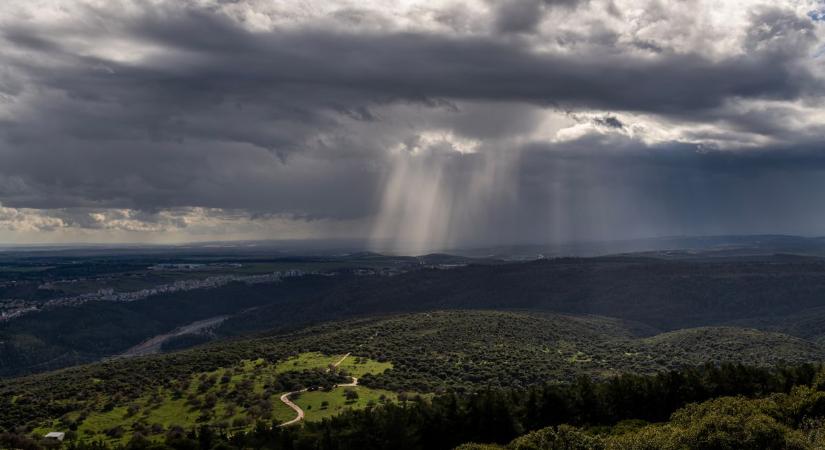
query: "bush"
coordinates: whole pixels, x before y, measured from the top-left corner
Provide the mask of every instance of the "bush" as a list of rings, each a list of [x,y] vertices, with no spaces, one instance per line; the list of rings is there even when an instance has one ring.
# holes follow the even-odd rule
[[[557,427],[549,427],[525,435],[514,440],[507,446],[507,450],[600,450],[604,448],[603,442],[598,438],[587,435],[575,428],[567,425],[562,425]]]

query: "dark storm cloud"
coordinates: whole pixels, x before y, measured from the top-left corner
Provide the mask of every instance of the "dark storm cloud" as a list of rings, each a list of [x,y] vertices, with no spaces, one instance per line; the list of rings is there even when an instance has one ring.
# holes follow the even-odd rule
[[[439,182],[439,204],[435,211],[447,208],[447,229],[459,230],[460,235],[431,233],[429,237],[442,246],[503,244],[521,242],[621,239],[659,235],[785,232],[790,233],[818,234],[825,223],[825,213],[817,206],[825,200],[822,178],[825,174],[825,158],[817,141],[799,143],[796,147],[741,151],[713,150],[694,144],[667,142],[651,145],[621,134],[591,133],[570,141],[554,143],[533,142],[518,149],[518,156],[505,179],[487,178],[488,190],[478,189],[479,166],[485,166],[484,155],[443,153],[441,165],[449,174],[449,180]],[[425,175],[422,183],[411,182],[410,189],[426,191],[433,179]],[[479,199],[485,206],[479,211],[466,204]]]
[[[125,24],[129,38],[150,42],[181,53],[154,58],[135,66],[77,56],[60,47],[60,31],[23,29],[6,30],[5,36],[11,45],[40,53],[69,65],[58,70],[20,60],[9,61],[40,87],[50,87],[78,100],[131,106],[129,111],[120,111],[128,126],[118,127],[124,133],[147,130],[171,136],[209,133],[186,119],[203,108],[225,120],[236,110],[243,117],[243,108],[252,108],[255,117],[272,120],[319,121],[318,110],[324,107],[369,119],[368,104],[401,100],[418,101],[435,98],[526,101],[539,104],[643,111],[688,116],[719,106],[731,98],[793,99],[808,93],[819,93],[820,86],[797,59],[807,55],[815,41],[809,23],[778,9],[757,13],[747,41],[750,52],[715,61],[700,54],[666,54],[655,57],[620,54],[604,49],[581,54],[538,54],[519,41],[503,41],[490,37],[463,38],[445,35],[405,33],[334,33],[317,30],[250,32],[224,17],[207,11],[187,9],[163,14],[155,12]],[[248,136],[248,142],[270,148],[286,147],[295,137],[270,135],[241,127],[237,134]],[[69,123],[68,129],[93,128],[91,124]],[[231,120],[226,138],[234,142],[240,138],[233,133]]]
[[[664,143],[650,146],[626,137],[589,135],[577,140],[557,145],[533,144],[524,150],[518,167],[519,193],[517,203],[501,206],[510,213],[511,222],[519,225],[506,231],[514,233],[503,241],[518,240],[519,236],[529,236],[528,241],[542,235],[546,240],[607,239],[674,234],[756,233],[780,230],[790,233],[820,234],[825,218],[817,205],[825,200],[822,178],[825,174],[825,157],[818,142],[806,142],[792,149],[734,152],[703,149],[695,145],[679,143]],[[494,235],[490,229],[478,233],[487,237]],[[608,152],[592,150],[606,146],[612,149]]]
[[[506,32],[517,32],[532,31],[539,23],[543,15],[543,3],[539,0],[531,1],[502,1],[497,7],[496,27],[499,31]]]
[[[504,0],[493,2],[496,14],[495,19],[495,25],[498,31],[506,33],[517,33],[533,31],[541,21],[548,9],[555,7],[568,8],[574,7],[583,0]]]
[[[339,30],[310,25],[254,31],[214,9],[175,5],[144,7],[140,14],[124,15],[113,9],[78,8],[84,19],[73,26],[54,27],[21,23],[2,28],[3,45],[15,51],[0,51],[0,97],[15,104],[14,115],[0,116],[0,205],[37,208],[129,208],[145,211],[148,223],[157,209],[196,206],[239,209],[263,215],[286,213],[297,217],[351,219],[373,215],[386,175],[388,147],[417,138],[414,127],[383,127],[387,107],[416,104],[423,115],[450,111],[442,123],[461,135],[485,142],[529,133],[540,120],[519,105],[568,111],[593,110],[642,113],[677,123],[723,125],[723,131],[698,129],[688,136],[724,140],[728,129],[773,137],[770,147],[724,152],[679,142],[654,148],[636,139],[618,140],[593,134],[569,144],[530,143],[524,150],[529,167],[512,175],[523,188],[520,207],[532,214],[547,202],[546,179],[567,179],[577,190],[566,193],[576,199],[614,179],[624,179],[634,192],[651,179],[662,180],[653,168],[692,180],[726,178],[716,187],[737,193],[751,178],[788,171],[819,171],[823,165],[816,144],[817,129],[802,137],[791,126],[786,107],[774,106],[743,112],[730,105],[744,101],[803,102],[822,97],[822,83],[806,62],[818,44],[813,21],[782,8],[753,10],[742,51],[715,56],[696,50],[674,51],[653,40],[635,40],[623,47],[616,32],[596,27],[558,37],[571,51],[537,50],[529,36],[548,13],[559,10],[571,15],[586,1],[533,1],[495,3],[492,34],[456,34],[415,31]],[[106,46],[109,39],[162,50],[122,60],[71,47],[80,38]],[[592,120],[610,133],[628,131],[630,124],[609,113]],[[477,164],[469,157],[457,157],[448,183],[461,183],[462,164]],[[67,213],[65,221],[91,228],[104,225],[88,219],[84,209],[78,219]],[[675,181],[661,189],[663,202],[668,195],[688,203]],[[584,177],[602,171],[605,178]],[[496,215],[510,206],[498,204]],[[127,46],[121,53],[140,52]],[[567,165],[576,169],[568,179]]]

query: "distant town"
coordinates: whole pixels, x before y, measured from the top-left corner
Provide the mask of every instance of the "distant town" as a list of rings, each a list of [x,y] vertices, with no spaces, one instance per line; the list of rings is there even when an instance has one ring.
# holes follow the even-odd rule
[[[74,296],[61,297],[50,300],[40,305],[28,300],[16,299],[8,299],[0,300],[0,321],[6,321],[30,313],[46,309],[65,306],[75,306],[92,301],[131,302],[157,295],[200,289],[210,289],[224,286],[233,282],[240,282],[248,284],[276,283],[286,278],[303,276],[308,273],[300,270],[288,270],[256,275],[225,275],[213,276],[202,279],[179,280],[172,283],[160,285],[156,287],[126,292],[116,292],[113,288],[99,289],[98,291]],[[150,269],[159,270],[156,265]]]
[[[448,270],[467,266],[462,262],[429,263],[419,257],[399,266],[318,268],[314,270],[288,269],[263,273],[243,274],[230,273],[247,267],[243,264],[232,262],[206,263],[157,263],[142,267],[137,272],[140,279],[148,274],[163,275],[168,281],[149,287],[131,290],[105,286],[122,276],[113,274],[100,277],[66,277],[42,281],[35,285],[38,292],[51,292],[54,294],[37,296],[0,298],[0,323],[33,313],[58,307],[75,306],[94,301],[119,302],[131,302],[158,295],[192,290],[217,288],[235,282],[250,284],[276,283],[288,278],[303,276],[309,274],[331,276],[347,274],[357,276],[393,276],[413,270],[424,269]],[[0,288],[19,287],[23,282],[12,280],[0,284]],[[170,277],[182,276],[187,278],[168,282]],[[82,293],[70,295],[62,295],[68,290]],[[218,272],[214,275],[203,277],[210,272]],[[200,274],[202,278],[194,278],[195,274]],[[88,288],[89,292],[81,292]]]

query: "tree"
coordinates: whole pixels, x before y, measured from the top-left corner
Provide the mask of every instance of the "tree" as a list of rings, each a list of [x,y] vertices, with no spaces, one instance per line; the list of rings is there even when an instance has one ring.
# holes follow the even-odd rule
[[[356,390],[352,389],[346,389],[344,393],[344,395],[347,401],[347,403],[353,403],[358,400],[359,396],[359,395]]]

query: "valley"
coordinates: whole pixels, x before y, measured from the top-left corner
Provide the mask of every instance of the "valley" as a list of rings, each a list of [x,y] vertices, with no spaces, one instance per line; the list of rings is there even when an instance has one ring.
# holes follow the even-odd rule
[[[233,281],[207,288],[165,291],[130,301],[94,300],[48,307],[0,322],[0,431],[36,441],[51,431],[66,433],[72,446],[148,448],[205,437],[222,440],[273,439],[314,442],[329,434],[355,448],[380,448],[397,437],[391,432],[378,444],[350,442],[345,431],[402,417],[425,437],[411,448],[450,448],[477,438],[501,444],[551,425],[544,433],[555,436],[563,423],[578,427],[571,434],[613,446],[589,427],[619,427],[618,420],[643,420],[628,433],[662,432],[645,424],[664,421],[690,403],[710,401],[725,395],[790,395],[795,386],[811,386],[825,358],[821,320],[825,294],[825,259],[780,255],[668,258],[633,255],[517,261],[433,255],[413,259],[359,254],[268,263],[233,257],[214,264],[197,256],[174,263],[145,258],[122,274],[105,275],[106,283],[132,283],[145,276],[215,277],[214,271],[228,271],[249,281],[276,268],[290,275],[273,282]],[[431,415],[446,420],[502,420],[520,425],[463,423],[466,433],[448,437],[426,418]],[[636,405],[650,401],[646,389],[659,390],[662,404],[649,411]],[[28,277],[47,277],[62,264],[54,262],[40,271],[23,271]],[[608,405],[585,406],[590,390]],[[441,443],[423,446],[429,432]],[[99,263],[86,262],[92,272],[103,270]],[[562,406],[571,412],[560,416],[551,411]]]
[[[476,309],[559,313],[617,318],[642,335],[692,328],[728,326],[754,328],[817,342],[823,334],[818,320],[825,305],[825,264],[821,259],[770,255],[757,257],[674,260],[634,256],[587,258],[563,258],[522,262],[506,262],[441,256],[424,265],[415,259],[358,255],[329,262],[301,262],[304,275],[273,283],[248,284],[239,282],[204,290],[172,292],[130,302],[95,301],[40,311],[0,323],[0,376],[20,375],[100,360],[121,354],[158,335],[177,334],[164,339],[161,350],[180,349],[205,342],[260,333],[281,333],[324,322],[422,311]],[[174,330],[215,317],[228,317],[205,333],[181,333]],[[329,271],[307,270],[310,264],[337,265]],[[270,264],[255,270],[273,269]]]
[[[135,356],[159,353],[166,342],[173,338],[191,334],[198,334],[217,326],[230,316],[219,316],[197,321],[177,328],[171,332],[158,335],[151,338],[129,349],[117,357],[124,357]]]

